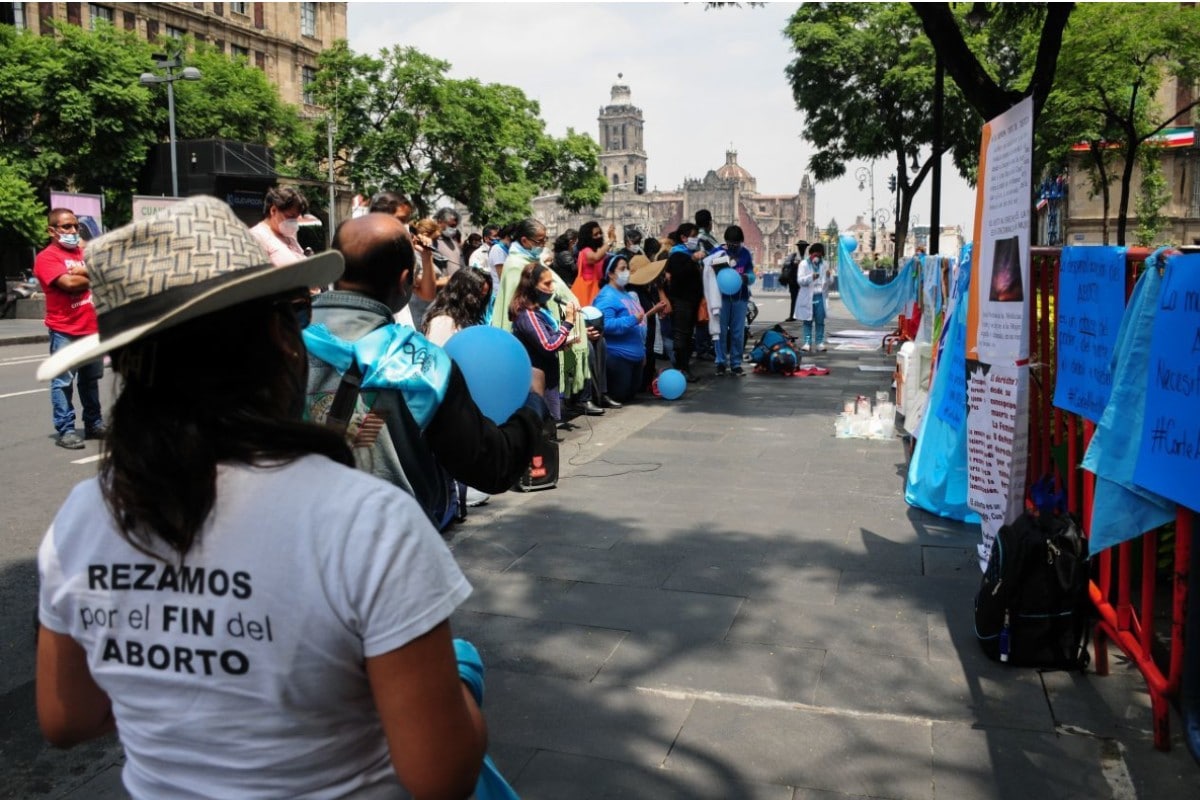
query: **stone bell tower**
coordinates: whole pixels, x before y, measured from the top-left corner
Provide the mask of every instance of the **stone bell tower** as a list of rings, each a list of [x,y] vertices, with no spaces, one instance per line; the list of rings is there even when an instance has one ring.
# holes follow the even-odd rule
[[[612,86],[610,104],[601,108],[599,114],[599,142],[601,146],[600,165],[601,171],[612,187],[628,184],[617,191],[633,191],[636,175],[646,176],[647,159],[643,142],[643,119],[641,109],[633,105],[629,86],[621,82],[623,75],[619,73],[617,83]]]

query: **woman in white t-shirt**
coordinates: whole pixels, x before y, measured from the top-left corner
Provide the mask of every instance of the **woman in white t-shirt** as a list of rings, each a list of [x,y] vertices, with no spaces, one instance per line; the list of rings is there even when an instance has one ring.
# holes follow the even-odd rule
[[[298,240],[299,218],[307,213],[308,205],[304,195],[293,187],[273,187],[264,196],[262,220],[251,228],[251,233],[266,252],[270,263],[278,267],[293,263],[307,257]]]
[[[37,705],[42,732],[55,745],[68,746],[117,730],[126,755],[122,781],[133,798],[392,798],[470,795],[482,762],[487,733],[478,707],[458,677],[448,618],[471,588],[415,501],[392,485],[357,470],[341,434],[301,421],[307,361],[301,333],[312,305],[306,287],[330,283],[341,273],[341,254],[332,251],[276,269],[262,269],[264,258],[231,210],[215,198],[197,197],[94,241],[88,255],[102,304],[100,340],[84,339],[52,355],[38,370],[41,380],[109,352],[122,389],[111,411],[100,475],[76,486],[54,519],[39,551],[40,586]],[[150,290],[148,299],[129,291],[134,281]]]

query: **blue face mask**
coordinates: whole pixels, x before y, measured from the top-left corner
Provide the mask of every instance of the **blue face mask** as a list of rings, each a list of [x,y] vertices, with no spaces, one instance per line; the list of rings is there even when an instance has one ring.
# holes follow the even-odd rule
[[[539,246],[533,248],[529,251],[532,257],[536,259],[540,258],[541,255],[545,247]]]
[[[59,234],[58,241],[60,245],[68,249],[75,249],[78,247],[80,239],[78,233],[71,233],[67,234]]]

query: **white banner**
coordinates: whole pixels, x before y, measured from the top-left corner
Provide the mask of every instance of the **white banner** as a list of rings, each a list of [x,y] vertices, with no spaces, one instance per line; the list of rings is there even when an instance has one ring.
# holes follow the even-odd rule
[[[981,570],[985,569],[996,534],[1002,526],[1015,520],[1023,511],[1027,467],[1028,437],[1028,366],[1006,366],[967,361],[967,390],[968,402],[967,421],[968,505],[981,516],[982,540],[977,547]]]

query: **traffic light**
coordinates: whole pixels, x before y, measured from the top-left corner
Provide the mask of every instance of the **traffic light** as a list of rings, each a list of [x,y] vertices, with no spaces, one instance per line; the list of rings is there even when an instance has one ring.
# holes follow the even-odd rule
[[[897,180],[895,174],[889,176],[888,181],[888,186],[890,194],[896,191]]]
[[[641,174],[635,175],[634,188],[636,194],[644,194],[646,190],[646,180],[645,175]]]

